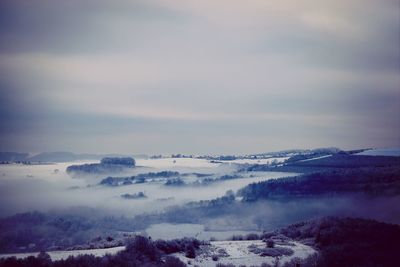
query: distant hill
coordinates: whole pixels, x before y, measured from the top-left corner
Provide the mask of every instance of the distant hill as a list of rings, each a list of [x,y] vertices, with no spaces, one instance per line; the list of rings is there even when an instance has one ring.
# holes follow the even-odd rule
[[[29,154],[27,153],[9,152],[0,152],[0,161],[3,162],[9,162],[24,161],[28,158]]]
[[[349,155],[345,153],[339,153],[329,157],[325,157],[317,158],[313,160],[308,160],[288,161],[287,166],[308,167],[336,168],[349,168],[372,167],[397,166],[400,166],[400,157],[384,156],[375,156],[353,155]]]
[[[395,156],[400,157],[400,148],[386,148],[384,149],[372,149],[366,150],[356,154],[357,155],[376,156]]]
[[[126,155],[116,154],[92,154],[86,153],[82,154],[78,154],[70,152],[64,152],[43,152],[38,154],[32,155],[28,153],[6,152],[0,152],[0,162],[43,162],[56,163],[77,161],[84,160],[100,160],[107,157],[126,157]],[[147,155],[142,154],[140,155],[135,155],[134,158],[147,158]]]
[[[100,163],[95,163],[76,165],[72,165],[67,167],[66,172],[70,174],[90,174],[111,173],[117,173],[122,171],[127,168],[131,168],[135,167],[136,162],[133,158],[129,157],[106,157],[102,159]]]
[[[112,154],[101,155],[97,154],[77,154],[69,152],[44,152],[28,158],[29,161],[34,162],[68,162],[82,160],[101,160],[102,158],[109,157],[119,157],[124,155]]]
[[[310,155],[308,156],[317,155],[327,155],[334,154],[338,153],[342,151],[341,149],[334,147],[330,147],[332,148],[326,148],[306,149],[297,149],[285,150],[273,152],[267,152],[263,153],[250,155],[253,156],[260,157],[258,156],[283,157],[297,155],[304,155],[302,156]]]
[[[30,160],[28,161],[37,162],[67,162],[79,160],[90,159],[99,159],[99,155],[85,154],[76,154],[69,152],[45,152],[38,154],[28,158]]]
[[[249,185],[239,191],[239,195],[241,195],[245,201],[254,201],[260,199],[276,199],[306,197],[355,193],[372,196],[387,195],[400,195],[400,157],[388,157],[336,155],[329,157],[315,160],[296,163],[296,166],[292,165],[280,167],[283,168],[289,168],[296,167],[298,171],[309,169],[313,170],[312,172],[298,176],[278,179],[273,179]],[[251,170],[257,169],[255,165]],[[273,168],[277,171],[281,168]]]

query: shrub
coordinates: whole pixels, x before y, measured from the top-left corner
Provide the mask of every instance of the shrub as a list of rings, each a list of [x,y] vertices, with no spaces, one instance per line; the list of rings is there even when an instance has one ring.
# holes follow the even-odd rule
[[[128,245],[126,247],[126,251],[127,253],[136,255],[150,259],[151,261],[155,261],[159,259],[160,255],[159,251],[155,245],[147,238],[142,236],[136,236],[133,240],[129,241],[128,240]]]
[[[258,235],[259,234],[252,233],[250,235],[249,233],[246,237],[246,240],[256,240],[260,239]]]
[[[218,267],[235,267],[235,265],[231,264],[225,264],[219,263],[215,266]]]
[[[266,248],[261,252],[260,256],[278,257],[281,256],[289,256],[293,254],[294,253],[292,249],[281,247],[276,247],[274,248]]]
[[[171,241],[163,240],[156,240],[155,242],[155,246],[160,250],[167,254],[170,254],[179,252],[183,251],[183,249],[181,245],[175,240],[169,240]]]
[[[266,243],[268,248],[274,248],[275,244],[273,240],[272,239],[268,239],[267,241],[266,239]]]
[[[193,245],[188,245],[186,249],[185,257],[186,256],[188,258],[194,258],[196,257],[196,253],[195,249]]]
[[[186,265],[181,261],[177,258],[175,257],[167,256],[165,259],[165,261],[163,265],[161,266],[166,267],[186,267]]]
[[[231,239],[234,241],[238,241],[243,240],[243,236],[241,235],[233,235]]]

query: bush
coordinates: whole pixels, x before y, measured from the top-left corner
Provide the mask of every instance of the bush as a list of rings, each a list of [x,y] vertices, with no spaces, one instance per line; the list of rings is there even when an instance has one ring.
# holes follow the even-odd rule
[[[188,247],[187,245],[185,256],[188,258],[194,258],[196,257],[196,253],[195,249],[193,245],[189,245]]]
[[[274,248],[275,243],[274,242],[272,239],[267,239],[269,240],[266,240],[267,247],[270,248]]]
[[[160,253],[156,246],[147,238],[142,236],[136,236],[133,240],[129,241],[126,247],[126,252],[130,254],[137,255],[141,258],[143,257],[147,258],[152,261],[156,261],[156,260],[160,259]]]
[[[306,258],[301,259],[301,258],[296,257],[285,263],[282,267],[315,267],[318,261],[319,257],[317,253],[311,255]]]
[[[184,239],[166,240],[156,240],[154,243],[157,248],[158,249],[166,254],[170,254],[179,252],[183,252],[188,253],[188,249],[189,250],[192,250],[192,247],[195,250],[199,248],[201,244],[199,240],[192,238],[182,238]],[[193,251],[189,252],[190,255]]]
[[[252,233],[250,235],[249,233],[246,237],[246,240],[258,240],[261,238],[257,235],[259,234]]]
[[[163,240],[156,240],[155,242],[155,246],[166,254],[170,254],[179,252],[183,251],[183,249],[181,245],[175,240],[169,240],[171,241]]]
[[[218,267],[235,267],[235,265],[231,264],[225,264],[219,263],[215,266]]]
[[[177,258],[175,257],[167,256],[165,259],[165,261],[163,265],[161,266],[166,267],[186,267],[186,265],[181,261]]]
[[[267,248],[263,249],[260,255],[261,256],[277,257],[282,256],[289,256],[293,254],[294,253],[292,249],[281,247],[277,247],[273,248]]]
[[[244,240],[243,236],[241,235],[233,235],[231,239],[234,241],[239,241]]]

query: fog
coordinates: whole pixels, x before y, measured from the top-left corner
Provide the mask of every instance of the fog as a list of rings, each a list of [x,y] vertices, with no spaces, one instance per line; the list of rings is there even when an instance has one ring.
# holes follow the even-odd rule
[[[223,196],[229,190],[236,191],[250,183],[286,176],[295,175],[288,173],[267,173],[245,174],[241,177],[229,180],[215,182],[209,185],[200,185],[190,184],[202,180],[191,173],[210,174],[214,179],[223,175],[235,173],[238,165],[230,164],[209,163],[209,161],[200,159],[178,159],[165,158],[161,159],[139,159],[136,167],[121,173],[115,174],[111,176],[128,176],[151,172],[158,172],[167,170],[177,171],[181,174],[190,174],[182,178],[188,185],[180,186],[165,186],[166,178],[153,179],[145,183],[136,184],[113,187],[98,184],[108,174],[94,175],[70,175],[65,172],[68,165],[88,163],[89,162],[76,162],[36,165],[24,165],[18,164],[0,165],[0,200],[3,204],[0,208],[0,213],[2,217],[33,210],[46,211],[57,209],[67,209],[73,207],[87,207],[118,215],[133,216],[145,212],[161,211],[168,206],[179,205],[193,201],[208,200]],[[142,191],[148,198],[138,199],[125,199],[120,196],[124,194],[134,194]]]
[[[147,234],[169,239],[174,237],[174,235],[185,235],[199,238],[216,237],[222,239],[228,239],[236,234],[255,233],[262,231],[272,231],[290,224],[328,216],[351,217],[367,218],[389,223],[400,224],[400,208],[398,204],[400,200],[400,196],[386,197],[367,197],[354,194],[350,194],[345,196],[337,196],[313,198],[293,199],[262,201],[247,203],[235,202],[237,203],[220,207],[218,214],[207,212],[207,208],[203,208],[194,210],[179,210],[180,215],[179,218],[172,218],[176,213],[168,217],[171,224],[156,224],[149,227],[146,231]],[[170,230],[165,233],[162,230],[163,226]],[[189,222],[195,223],[190,228]]]
[[[400,223],[400,208],[398,204],[400,200],[400,196],[386,197],[367,197],[354,194],[350,194],[345,196],[336,196],[315,198],[287,200],[283,201],[260,201],[251,205],[246,206],[245,213],[249,215],[248,220],[259,228],[265,230],[272,230],[293,223],[320,217],[327,216],[361,217],[391,223]]]
[[[92,167],[67,169],[71,165],[93,163],[84,161],[50,164],[0,164],[0,215],[3,227],[0,237],[3,241],[2,252],[30,251],[77,248],[102,247],[105,243],[105,237],[113,237],[107,246],[119,246],[130,236],[138,234],[165,239],[192,237],[202,240],[230,240],[235,236],[272,231],[295,223],[325,216],[346,216],[372,219],[389,223],[400,223],[400,196],[381,193],[378,197],[360,193],[340,193],[330,192],[320,196],[317,189],[314,193],[296,196],[289,194],[279,197],[266,199],[260,198],[255,202],[243,201],[240,194],[233,194],[251,183],[298,175],[298,173],[280,172],[245,171],[245,164],[258,164],[258,159],[244,159],[228,161],[213,161],[195,158],[159,158],[155,159],[137,159],[135,167],[115,168],[115,165],[99,168]],[[118,173],[94,173],[99,170],[118,171]],[[282,157],[267,160],[276,163],[286,159]],[[180,183],[170,182],[180,178]],[[388,177],[383,168],[382,175]],[[100,182],[111,175],[113,177]]]
[[[33,211],[70,211],[80,207],[94,209],[99,214],[131,217],[145,213],[163,212],[171,207],[176,207],[193,201],[210,200],[224,196],[229,189],[235,192],[248,184],[265,180],[296,175],[295,173],[264,172],[241,172],[237,178],[220,181],[209,184],[196,184],[203,179],[191,174],[197,173],[209,174],[212,179],[225,175],[237,174],[238,165],[231,163],[212,163],[204,159],[181,158],[181,159],[164,158],[160,159],[138,159],[136,167],[112,176],[127,176],[150,172],[171,171],[178,171],[186,184],[182,186],[165,186],[166,178],[155,178],[142,183],[120,186],[98,185],[108,174],[88,175],[70,175],[65,172],[68,165],[88,163],[92,162],[73,162],[37,165],[28,165],[14,164],[0,165],[0,216],[4,217],[19,213]],[[400,223],[399,197],[368,198],[355,195],[338,196],[279,201],[259,201],[249,204],[240,202],[238,197],[232,208],[221,208],[220,214],[205,219],[202,208],[196,216],[196,210],[191,210],[189,217],[198,218],[200,223],[204,224],[208,230],[254,230],[271,229],[301,220],[328,215],[353,216],[372,218],[388,222]],[[135,199],[125,199],[120,196],[126,194],[133,194],[143,192],[147,198]]]

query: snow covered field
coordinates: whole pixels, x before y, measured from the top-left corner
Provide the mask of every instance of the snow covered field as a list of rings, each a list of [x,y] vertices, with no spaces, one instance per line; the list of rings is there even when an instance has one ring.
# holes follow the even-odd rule
[[[374,149],[366,150],[362,152],[355,154],[358,155],[377,156],[400,156],[400,148],[387,148],[385,149]]]
[[[139,166],[155,168],[162,168],[166,170],[174,169],[179,168],[214,168],[219,166],[221,164],[217,163],[212,163],[208,160],[204,159],[190,158],[162,158],[158,159],[140,159],[136,160],[136,165]]]
[[[167,240],[172,239],[188,237],[192,237],[201,240],[209,241],[212,238],[216,240],[226,240],[232,238],[233,235],[246,235],[251,233],[262,234],[258,231],[243,231],[237,230],[215,231],[206,231],[204,226],[200,224],[178,224],[162,223],[160,224],[155,224],[146,229],[145,233],[153,239],[163,239]]]
[[[220,161],[226,163],[245,164],[261,164],[282,163],[290,157],[281,157],[279,158],[274,158],[256,159],[239,159],[227,161]]]
[[[226,264],[230,263],[236,266],[244,265],[249,266],[259,266],[264,263],[273,264],[276,259],[275,257],[261,256],[250,251],[249,246],[255,246],[261,248],[265,247],[267,245],[260,240],[255,240],[253,241],[216,241],[210,242],[210,246],[202,247],[203,253],[199,255],[194,259],[190,259],[186,257],[181,253],[176,253],[175,256],[176,256],[186,263],[191,262],[192,265],[198,265],[204,267],[213,267],[218,263]],[[291,242],[291,245],[275,245],[278,247],[289,248],[295,252],[292,255],[279,257],[280,264],[287,262],[294,258],[305,258],[317,252],[312,247],[296,242]],[[218,261],[213,261],[212,256],[219,254],[225,254],[225,256],[218,257]]]
[[[192,264],[207,267],[214,267],[218,262],[226,264],[229,263],[233,264],[237,266],[241,265],[252,266],[259,266],[263,263],[271,264],[275,261],[275,257],[264,256],[263,257],[250,251],[248,246],[253,246],[261,248],[265,247],[267,245],[260,240],[254,240],[250,241],[213,241],[208,245],[202,246],[198,255],[195,259],[186,258],[182,253],[173,254],[186,263],[191,262]],[[70,256],[76,256],[86,254],[91,254],[97,256],[103,256],[107,254],[115,254],[125,248],[124,246],[102,249],[77,250],[69,251],[53,251],[47,252],[53,260],[59,260],[68,258]],[[276,247],[280,247],[289,248],[295,252],[291,256],[280,256],[278,261],[282,264],[289,261],[294,258],[305,258],[317,252],[312,247],[296,242],[291,242],[291,245],[276,245]],[[17,258],[25,258],[31,256],[37,256],[38,252],[34,253],[24,253],[0,254],[0,258],[16,257]],[[223,256],[219,256],[217,262],[212,259],[212,255],[225,255]]]
[[[80,255],[89,254],[100,257],[105,255],[108,254],[115,254],[125,248],[125,246],[118,246],[120,247],[116,247],[101,249],[92,249],[82,250],[60,251],[51,251],[47,252],[50,256],[52,260],[57,260],[66,259],[70,256],[76,256]],[[34,252],[30,253],[20,253],[4,254],[0,254],[0,258],[16,257],[16,258],[20,259],[25,258],[31,256],[36,256],[40,253],[38,252]]]
[[[298,161],[300,162],[305,162],[319,159],[331,157],[333,155],[325,155],[323,156],[318,157],[302,160]]]

